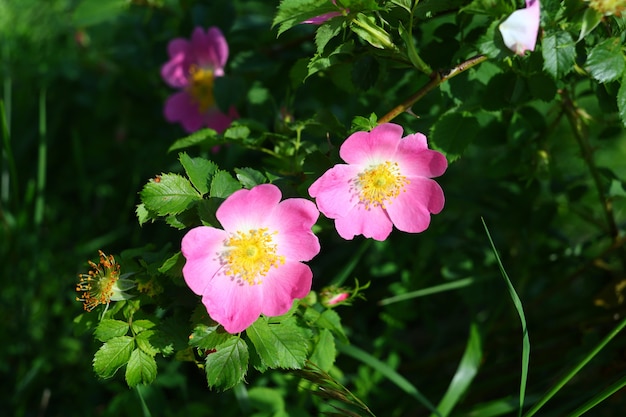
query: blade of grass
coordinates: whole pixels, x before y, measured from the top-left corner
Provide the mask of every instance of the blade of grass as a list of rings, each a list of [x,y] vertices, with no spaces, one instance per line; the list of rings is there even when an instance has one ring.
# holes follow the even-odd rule
[[[447,417],[467,390],[478,371],[482,358],[482,342],[480,333],[476,324],[472,322],[470,328],[468,339],[465,351],[454,376],[447,390],[439,404],[437,409],[442,417]],[[430,416],[434,417],[435,413]]]
[[[336,341],[338,350],[341,352],[358,360],[369,366],[379,372],[406,393],[410,395],[437,416],[442,417],[440,413],[435,408],[433,404],[413,385],[409,381],[386,364],[382,362],[366,352],[356,347]]]
[[[518,416],[521,416],[524,404],[529,365],[530,351],[530,343],[523,306],[508,275],[505,270],[493,241],[484,219],[481,218],[483,225],[492,249],[499,267],[501,273],[507,285],[511,299],[512,299],[520,319],[523,335],[522,344],[521,376],[520,381],[519,404]]]
[[[378,302],[379,305],[387,305],[398,302],[420,297],[461,288],[472,285],[476,280],[473,278],[465,278],[450,282],[414,291],[383,299]]]
[[[617,391],[621,389],[626,386],[626,375],[597,394],[584,404],[575,410],[569,417],[578,417],[582,415],[593,408],[604,400],[612,395]]]
[[[531,417],[567,383],[571,379],[596,355],[622,330],[626,327],[626,316],[592,351],[588,354],[569,372],[556,384],[523,416],[526,417]]]
[[[247,388],[244,383],[239,383],[233,387],[233,392],[241,410],[245,415],[251,415],[251,406]]]
[[[44,215],[45,199],[47,155],[46,124],[46,88],[42,87],[40,91],[39,100],[39,133],[38,156],[37,187],[37,195],[35,203],[34,219],[34,223],[37,229],[42,224]]]
[[[0,126],[2,130],[3,144],[3,156],[2,154],[3,167],[1,185],[1,199],[2,203],[7,204],[9,199],[9,195],[12,195],[14,208],[17,209],[18,203],[18,192],[17,171],[11,147],[8,104],[5,108],[5,101],[0,99]],[[4,163],[5,159],[7,163],[7,167],[4,167]]]

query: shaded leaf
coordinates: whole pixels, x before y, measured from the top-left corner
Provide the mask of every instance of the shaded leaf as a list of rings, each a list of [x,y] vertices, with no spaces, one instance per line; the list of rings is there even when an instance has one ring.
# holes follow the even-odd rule
[[[128,385],[132,387],[140,383],[147,384],[151,383],[157,377],[157,365],[155,359],[150,355],[139,349],[135,349],[132,353],[128,362],[125,374],[125,378]]]
[[[187,179],[179,175],[170,173],[161,175],[158,181],[151,181],[146,184],[140,194],[142,201],[147,209],[161,216],[165,216],[171,214],[177,214],[182,212],[195,202],[199,201],[203,198]]]
[[[216,347],[216,351],[207,355],[205,365],[206,376],[209,387],[225,390],[233,387],[243,379],[247,371],[249,357],[248,346],[240,337],[232,337],[224,343]]]
[[[194,187],[202,194],[208,193],[210,180],[211,176],[217,171],[218,167],[214,162],[203,158],[191,158],[185,153],[179,153],[179,159],[186,173]]]
[[[269,324],[266,319],[262,317],[250,326],[246,331],[246,333],[254,345],[257,352],[262,361],[270,368],[298,369],[302,368],[306,359],[309,347],[308,335],[306,330],[298,326],[293,318],[288,319],[278,324]]]
[[[119,336],[111,339],[104,343],[96,353],[94,357],[93,366],[96,373],[102,378],[108,378],[114,375],[118,369],[127,364],[135,347],[135,343],[133,338],[129,336]]]
[[[129,329],[128,323],[123,321],[110,319],[102,319],[98,324],[95,330],[94,334],[97,339],[103,342],[105,342],[112,338],[126,335]]]

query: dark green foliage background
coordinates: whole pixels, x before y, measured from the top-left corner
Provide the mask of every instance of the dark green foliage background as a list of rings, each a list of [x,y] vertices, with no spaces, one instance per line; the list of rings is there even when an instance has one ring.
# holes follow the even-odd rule
[[[430,80],[407,62],[374,48],[347,31],[318,49],[313,25],[296,25],[277,37],[271,27],[279,2],[260,1],[140,0],[98,9],[91,0],[0,0],[0,50],[4,105],[9,118],[11,157],[2,158],[0,221],[0,358],[0,411],[13,416],[307,416],[330,410],[291,373],[248,373],[248,401],[239,393],[209,391],[204,374],[192,363],[158,358],[159,374],[154,384],[129,390],[120,374],[103,382],[93,373],[92,359],[100,344],[72,321],[83,311],[74,291],[78,273],[87,272],[87,259],[97,260],[97,249],[116,254],[135,247],[141,252],[177,251],[183,232],[161,222],[138,225],[135,211],[141,189],[148,180],[164,172],[181,172],[177,153],[167,149],[186,133],[163,119],[162,104],[171,91],[159,76],[169,39],[189,36],[195,26],[220,26],[230,45],[227,75],[216,82],[217,103],[225,109],[234,104],[252,133],[247,138],[212,153],[205,147],[190,147],[186,152],[214,159],[222,170],[248,166],[276,176],[285,194],[305,196],[306,187],[337,159],[337,150],[351,130],[354,117],[381,117]],[[435,70],[450,68],[481,52],[493,58],[439,86],[394,120],[410,132],[422,131],[450,160],[449,170],[438,180],[446,194],[446,206],[423,234],[409,235],[395,231],[386,242],[340,240],[328,219],[319,218],[322,253],[311,262],[317,292],[343,273],[349,274],[345,284],[371,282],[364,299],[337,309],[351,343],[394,368],[436,405],[443,395],[463,354],[471,323],[478,325],[484,354],[476,379],[452,415],[491,415],[472,411],[496,400],[515,404],[519,390],[521,335],[520,324],[481,223],[483,217],[524,306],[532,345],[527,400],[532,404],[605,335],[625,313],[626,252],[624,248],[626,157],[626,92],[621,79],[602,68],[605,50],[591,51],[607,37],[617,39],[617,46],[604,45],[623,58],[625,19],[610,18],[582,41],[555,55],[545,49],[555,42],[578,35],[584,2],[542,1],[542,31],[537,51],[521,59],[501,51],[495,23],[523,4],[513,1],[502,2],[502,9],[488,9],[489,1],[421,1],[413,31],[420,56]],[[424,416],[429,412],[378,372],[345,354],[338,357],[335,376],[379,416]],[[562,416],[626,373],[626,338],[622,333],[543,409],[544,416]],[[283,137],[294,137],[294,126],[280,117],[286,114],[305,125],[300,156],[274,158],[254,149],[259,144],[280,153]],[[381,299],[469,277],[473,283],[460,289],[381,306]],[[595,416],[614,416],[626,408],[623,389],[593,410]],[[578,142],[568,115],[584,123],[584,147]],[[355,42],[353,52],[333,55],[329,52],[349,41]],[[306,65],[317,53],[324,70],[313,73]],[[391,25],[406,18],[399,7],[386,17]],[[610,203],[616,230],[607,226],[605,204]],[[364,8],[386,3],[363,1]],[[45,169],[45,188],[37,176]]]

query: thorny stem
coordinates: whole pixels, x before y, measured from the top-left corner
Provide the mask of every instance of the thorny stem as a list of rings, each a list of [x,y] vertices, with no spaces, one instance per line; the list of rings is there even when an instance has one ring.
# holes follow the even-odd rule
[[[614,247],[621,247],[618,227],[616,222],[611,199],[606,196],[605,190],[602,181],[601,175],[593,159],[593,150],[588,137],[588,132],[582,116],[584,115],[576,106],[567,91],[564,89],[559,91],[562,100],[565,113],[571,126],[576,140],[579,146],[584,160],[589,170],[598,193],[598,197],[600,201],[607,223],[609,233],[613,241]],[[626,270],[626,257],[622,246],[622,251],[621,261],[624,269]]]
[[[380,124],[388,122],[394,119],[394,118],[407,111],[419,100],[424,97],[427,93],[434,89],[444,82],[457,75],[487,60],[487,56],[483,55],[478,55],[467,60],[449,70],[434,71],[430,76],[430,81],[419,90],[379,119],[378,123]]]

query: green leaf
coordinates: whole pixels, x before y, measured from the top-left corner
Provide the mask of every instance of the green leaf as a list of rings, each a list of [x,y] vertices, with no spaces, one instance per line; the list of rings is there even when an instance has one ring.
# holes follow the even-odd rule
[[[603,14],[596,10],[590,7],[588,7],[583,15],[580,35],[577,41],[578,42],[588,35],[601,21],[603,17]]]
[[[310,358],[310,361],[317,365],[321,370],[328,372],[334,363],[337,353],[334,338],[330,330],[326,329],[322,329],[317,340]]]
[[[348,339],[344,331],[339,314],[335,310],[327,309],[317,318],[315,324],[321,328],[327,329],[333,332],[337,336],[338,336],[343,343],[348,343]]]
[[[99,323],[95,330],[94,334],[97,339],[103,342],[105,342],[115,337],[125,336],[129,329],[128,323],[123,321],[110,319],[102,319]]]
[[[622,79],[620,87],[617,94],[617,104],[619,112],[620,117],[624,126],[626,126],[626,73]]]
[[[323,14],[340,10],[328,0],[283,0],[280,4],[272,25],[272,27],[279,25],[278,36],[287,30],[303,22],[304,21]]]
[[[118,369],[127,364],[135,347],[135,343],[133,338],[129,336],[119,336],[111,339],[104,343],[96,353],[94,357],[93,366],[96,373],[102,378],[108,378],[114,375]]]
[[[453,378],[444,396],[437,407],[437,409],[442,417],[448,416],[456,404],[460,401],[472,382],[477,372],[483,357],[481,336],[475,323],[471,323],[469,335],[465,351]],[[433,413],[430,417],[434,417]]]
[[[248,394],[251,405],[256,409],[263,412],[263,416],[271,416],[275,417],[284,416],[288,416],[285,410],[285,399],[282,390],[265,387],[254,387],[248,391]],[[271,414],[264,414],[269,413]]]
[[[587,69],[595,79],[601,83],[609,82],[620,78],[624,72],[625,64],[625,58],[622,50],[622,43],[620,38],[609,38],[597,44],[590,52],[586,64]]]
[[[224,343],[216,347],[216,351],[207,355],[205,365],[206,376],[209,387],[225,390],[233,387],[243,379],[247,371],[249,357],[248,346],[240,337],[233,337]]]
[[[474,139],[480,127],[475,117],[465,115],[461,113],[453,112],[449,112],[439,119],[432,128],[431,135],[431,139],[434,147],[444,153],[449,162],[451,162],[459,158],[467,147]]]
[[[235,124],[230,127],[224,132],[224,138],[228,140],[237,141],[242,141],[248,138],[251,132],[249,127],[242,125],[237,125]]]
[[[254,169],[245,167],[246,168],[234,168],[238,180],[243,186],[244,188],[249,189],[257,185],[263,184],[267,182],[267,180],[264,174]]]
[[[626,375],[597,394],[592,398],[573,412],[569,414],[569,417],[578,417],[584,414],[591,409],[612,395],[626,386]]]
[[[72,24],[79,27],[85,27],[94,25],[117,18],[125,9],[129,3],[127,0],[84,0],[79,3],[72,15]]]
[[[226,171],[217,171],[212,180],[210,188],[210,196],[220,198],[226,198],[236,191],[241,189],[241,184]]]
[[[151,339],[156,336],[158,332],[155,330],[146,330],[136,335],[135,340],[138,346],[142,351],[151,356],[155,356],[160,350],[151,343]]]
[[[189,339],[189,345],[195,347],[207,350],[215,349],[218,346],[226,342],[226,341],[234,336],[224,331],[223,327],[218,325],[212,326],[208,326],[203,324],[199,324],[194,329]]]
[[[246,333],[254,345],[259,356],[265,365],[270,368],[301,369],[307,357],[309,346],[309,338],[307,332],[296,324],[295,319],[291,318],[284,321],[278,324],[269,324],[265,318],[261,317],[246,330]]]
[[[339,19],[331,19],[326,22],[319,27],[316,32],[315,37],[315,41],[317,52],[318,53],[323,55],[324,49],[330,40],[340,34],[343,26],[343,21]]]
[[[499,18],[504,15],[507,15],[511,13],[515,10],[511,2],[499,0],[473,0],[471,3],[461,8],[460,11],[463,12],[475,14],[480,14],[493,16]]]
[[[134,333],[136,334],[152,328],[156,325],[155,323],[149,320],[145,319],[138,319],[140,320],[136,320],[132,321],[131,327]]]
[[[182,212],[194,203],[203,199],[199,193],[186,178],[176,174],[162,174],[157,181],[151,181],[146,184],[140,193],[141,199],[147,209],[154,212],[160,216],[165,216],[171,214],[178,214]]]
[[[177,140],[172,144],[168,150],[170,152],[181,149],[205,143],[209,145],[215,145],[223,142],[217,139],[217,133],[214,129],[205,128],[193,133],[190,135],[183,138]]]
[[[576,51],[574,42],[570,34],[564,31],[560,31],[547,34],[542,41],[542,52],[544,60],[544,69],[552,76],[556,79],[558,79],[570,72],[574,67]]]
[[[181,252],[179,251],[163,262],[163,264],[158,268],[158,272],[162,273],[174,278],[182,277],[182,268],[185,263],[185,259]]]
[[[153,382],[157,375],[157,365],[155,359],[150,355],[139,349],[135,349],[132,353],[128,362],[126,370],[125,377],[127,383],[131,388],[140,383],[147,384]]]
[[[185,153],[179,153],[179,159],[186,173],[194,187],[203,195],[209,192],[210,177],[218,170],[218,165],[209,160],[202,158],[191,158]]]
[[[140,226],[151,220],[155,220],[156,216],[148,210],[146,209],[145,204],[141,203],[137,205],[135,212]]]
[[[354,19],[350,23],[350,29],[358,35],[362,39],[377,48],[382,49],[399,50],[393,42],[391,35],[384,29],[378,25],[373,17],[366,15],[362,13],[358,13]]]

